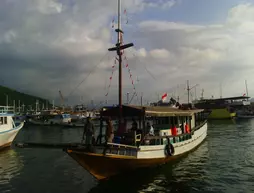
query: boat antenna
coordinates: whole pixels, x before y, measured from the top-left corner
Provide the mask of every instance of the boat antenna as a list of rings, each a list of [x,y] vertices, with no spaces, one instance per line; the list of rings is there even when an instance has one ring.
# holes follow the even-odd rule
[[[220,82],[220,98],[222,98],[222,84]]]
[[[248,91],[247,80],[245,80],[246,92],[247,98],[248,96]],[[248,101],[248,98],[247,99]]]
[[[122,50],[126,49],[135,45],[132,43],[127,44],[123,45],[123,33],[124,33],[121,28],[121,0],[118,0],[118,22],[117,29],[114,30],[117,32],[117,42],[115,46],[116,47],[109,48],[108,51],[116,51],[118,56],[117,61],[118,59],[119,67],[119,91],[118,95],[119,99],[119,128],[122,120]]]

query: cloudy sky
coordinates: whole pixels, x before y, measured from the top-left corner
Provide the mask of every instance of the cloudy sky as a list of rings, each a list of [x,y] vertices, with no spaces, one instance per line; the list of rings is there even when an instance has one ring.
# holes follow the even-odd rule
[[[128,63],[133,79],[134,85],[139,96],[143,93],[145,101],[154,101],[166,91],[169,95],[180,95],[180,100],[186,100],[186,80],[190,81],[191,86],[198,84],[196,91],[198,98],[203,88],[205,97],[220,97],[220,84],[222,85],[222,96],[242,95],[245,91],[245,80],[248,80],[249,96],[254,94],[253,84],[254,64],[254,3],[250,0],[141,0],[122,0],[122,10],[127,9],[127,14],[122,15],[122,27],[125,32],[124,43],[133,42],[135,46],[125,51],[124,66]],[[84,101],[108,101],[112,103],[117,102],[117,89],[118,67],[114,73],[108,96],[105,98],[116,53],[106,51],[115,43],[116,35],[111,26],[114,17],[116,22],[117,0],[0,0],[0,83],[24,92],[55,100],[59,99],[58,90],[62,91],[64,98],[70,103],[80,103],[80,97]],[[123,67],[123,91],[125,100],[128,91],[132,97],[133,91],[133,86],[129,76],[128,68]],[[133,98],[133,102],[138,102],[137,98]],[[192,94],[194,98],[194,88]]]

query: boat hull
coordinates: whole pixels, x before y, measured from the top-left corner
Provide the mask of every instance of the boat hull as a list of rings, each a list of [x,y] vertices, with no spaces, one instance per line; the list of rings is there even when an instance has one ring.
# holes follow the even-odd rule
[[[200,129],[195,132],[191,139],[179,143],[173,144],[175,150],[175,154],[171,156],[165,156],[165,145],[155,146],[142,146],[145,147],[137,151],[137,156],[129,156],[109,154],[104,155],[101,153],[88,153],[81,150],[69,149],[66,150],[67,153],[92,175],[99,180],[105,179],[123,172],[128,171],[134,170],[140,168],[150,167],[159,165],[164,164],[171,161],[176,159],[181,156],[184,155],[197,147],[203,142],[207,135],[207,123],[205,123]]]
[[[12,141],[13,141],[20,130],[24,126],[24,122],[21,123],[21,124],[14,128],[4,131],[0,132],[0,149],[11,146]]]
[[[139,168],[150,167],[158,165],[167,163],[167,162],[176,158],[177,156],[168,157],[164,158],[148,159],[136,159],[135,157],[131,158],[123,156],[104,156],[101,154],[97,155],[99,154],[86,153],[82,154],[75,152],[67,151],[68,154],[75,160],[84,168],[98,180],[102,180],[118,174],[127,171],[134,170]]]

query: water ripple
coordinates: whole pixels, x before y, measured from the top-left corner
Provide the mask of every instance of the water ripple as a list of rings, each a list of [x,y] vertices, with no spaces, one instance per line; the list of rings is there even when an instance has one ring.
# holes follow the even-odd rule
[[[231,193],[246,192],[254,192],[254,185],[253,181],[254,169],[254,121],[250,120],[244,121],[239,121],[213,121],[209,123],[208,137],[202,145],[194,151],[175,162],[160,167],[142,170],[137,171],[131,174],[124,174],[103,182],[98,182],[65,153],[61,150],[23,149],[8,150],[0,153],[0,192],[25,193],[29,192],[44,193],[68,192],[83,193],[88,192],[92,193],[105,192],[128,193],[137,192],[141,193],[164,192],[176,193],[183,192],[195,192],[214,193],[227,192]],[[39,127],[24,128],[19,134],[17,140],[22,141],[27,141],[31,140],[39,142],[77,142],[80,140],[81,130],[72,128],[71,129]]]

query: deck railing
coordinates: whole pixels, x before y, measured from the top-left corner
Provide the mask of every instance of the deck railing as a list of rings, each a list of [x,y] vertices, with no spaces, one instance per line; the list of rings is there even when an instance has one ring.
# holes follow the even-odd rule
[[[193,133],[203,127],[206,122],[207,124],[207,121],[205,121],[203,122],[197,126],[193,128],[192,128],[190,133],[185,133],[177,135],[173,135],[157,136],[144,136],[143,140],[142,140],[141,144],[143,144],[147,141],[146,140],[152,141],[154,142],[150,145],[155,145],[164,144],[164,141],[169,138],[170,142],[175,143],[187,140],[192,138]]]
[[[192,128],[191,132],[177,135],[153,136],[144,136],[142,140],[141,139],[140,134],[134,135],[135,137],[135,145],[129,145],[114,143],[107,143],[103,149],[103,153],[106,154],[118,155],[131,156],[136,156],[137,152],[140,148],[138,147],[142,144],[143,145],[161,145],[169,143],[176,143],[184,141],[191,139],[194,132],[202,128],[207,121],[205,121],[200,124],[194,128]],[[147,140],[149,140],[150,144],[146,144]],[[101,146],[101,144],[98,144],[94,146]]]
[[[9,113],[13,114],[15,112],[15,108],[12,106],[0,106],[0,113],[8,114]]]
[[[103,151],[104,151],[103,154],[111,154],[115,155],[132,156],[136,156],[139,149],[137,146],[133,146],[121,144],[113,143],[107,143],[106,146]]]

